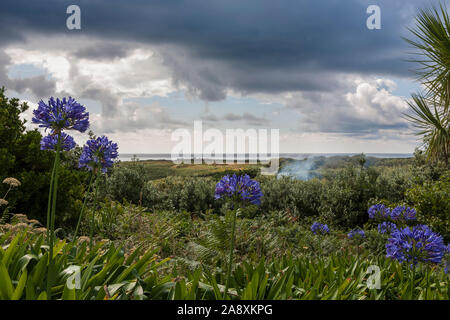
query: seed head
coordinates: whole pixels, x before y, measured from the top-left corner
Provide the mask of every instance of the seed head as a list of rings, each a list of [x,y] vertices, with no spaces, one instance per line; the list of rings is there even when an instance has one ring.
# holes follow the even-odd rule
[[[20,181],[17,179],[12,177],[8,177],[3,180],[3,183],[7,184],[13,187],[17,187],[21,185]]]

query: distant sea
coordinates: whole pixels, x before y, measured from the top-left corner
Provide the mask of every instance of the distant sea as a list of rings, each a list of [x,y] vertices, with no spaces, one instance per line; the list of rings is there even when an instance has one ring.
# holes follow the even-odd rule
[[[300,160],[307,158],[313,158],[322,156],[326,157],[337,156],[351,156],[361,154],[359,153],[280,153],[278,158],[290,158]],[[171,154],[163,154],[165,153],[157,154],[144,153],[138,154],[119,154],[119,159],[122,161],[131,161],[132,158],[135,157],[140,160],[171,160]],[[413,157],[413,154],[403,153],[365,153],[366,157],[385,158],[408,158]],[[240,160],[249,159],[257,159],[257,155],[248,155],[238,154],[236,158]],[[184,159],[192,159],[194,155]],[[179,157],[180,160],[184,157]],[[267,158],[263,159],[266,160]]]

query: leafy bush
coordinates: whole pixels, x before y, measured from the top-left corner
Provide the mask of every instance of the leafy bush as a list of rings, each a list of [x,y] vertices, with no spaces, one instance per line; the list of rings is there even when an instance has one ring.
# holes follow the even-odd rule
[[[218,202],[214,200],[214,190],[216,182],[212,178],[180,177],[168,177],[163,179],[148,181],[145,185],[143,191],[143,205],[148,208],[153,210],[158,209],[165,210],[186,211],[194,213],[203,212],[209,209],[219,207]]]
[[[123,201],[124,199],[135,204],[139,204],[142,199],[143,188],[146,181],[146,175],[144,167],[139,164],[134,164],[131,166],[116,166],[103,182],[100,186],[100,193],[103,197],[107,196],[114,200]]]
[[[442,175],[438,181],[426,181],[421,185],[417,185],[407,191],[406,197],[408,202],[409,202],[417,209],[419,221],[430,226],[436,231],[443,235],[446,241],[450,241],[450,171]]]
[[[265,177],[261,179],[261,186],[263,194],[264,194],[260,208],[261,212],[266,212],[284,210],[293,216],[301,218],[309,216],[318,215],[321,204],[321,195],[325,186],[317,180],[305,181],[297,180],[287,177],[276,178],[272,177]]]
[[[27,103],[20,104],[17,98],[9,99],[5,96],[5,90],[1,87],[0,92],[0,140],[2,144],[0,148],[0,181],[7,177],[14,177],[22,181],[22,186],[8,197],[10,212],[25,213],[30,217],[45,222],[51,171],[54,158],[54,152],[40,150],[41,135],[37,130],[25,131],[25,121],[20,119],[20,114],[28,109]],[[77,200],[82,198],[84,189],[83,185],[86,181],[86,173],[74,169],[70,153],[63,153],[63,163],[60,173],[60,187],[57,200],[58,213],[56,220],[56,226],[72,226],[79,212]],[[0,194],[3,195],[6,191],[8,186],[0,183]]]

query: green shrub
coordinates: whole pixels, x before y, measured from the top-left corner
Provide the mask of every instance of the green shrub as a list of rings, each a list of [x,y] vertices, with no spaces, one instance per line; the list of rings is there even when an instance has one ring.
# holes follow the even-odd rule
[[[37,130],[25,131],[25,121],[20,119],[20,115],[28,109],[27,103],[19,104],[18,98],[8,99],[5,95],[5,90],[1,87],[0,92],[0,140],[2,144],[0,148],[0,181],[7,177],[15,177],[22,182],[22,186],[8,196],[10,212],[17,213],[23,213],[32,218],[42,221],[46,221],[46,213],[51,170],[54,159],[54,152],[40,150],[40,143],[42,136]],[[74,168],[73,161],[69,160],[72,153],[63,152],[61,175],[57,201],[58,213],[56,220],[56,227],[71,227],[79,213],[77,205],[77,200],[82,198],[86,174]],[[0,183],[0,193],[2,197],[8,186]]]
[[[415,207],[418,213],[418,218],[419,222],[429,225],[433,230],[438,232],[443,235],[446,241],[450,241],[450,170],[446,173],[441,175],[440,179],[436,181],[427,181],[420,185],[417,185],[407,191],[406,197],[408,202]]]
[[[318,215],[321,204],[321,196],[324,186],[320,181],[316,180],[304,181],[298,180],[288,177],[274,178],[276,177],[261,177],[261,189],[264,195],[261,202],[260,211],[266,212],[283,210],[294,216],[301,218],[309,216]]]
[[[124,200],[137,204],[141,203],[143,189],[146,179],[146,175],[144,167],[139,164],[134,164],[131,166],[115,166],[100,186],[100,193],[102,197],[108,196],[113,200],[123,201]]]
[[[157,180],[148,181],[144,186],[143,191],[143,205],[152,210],[163,210],[186,211],[193,213],[197,213],[204,212],[213,208],[219,209],[220,203],[214,199],[214,193],[216,181],[210,178],[196,177],[177,177],[173,176]]]

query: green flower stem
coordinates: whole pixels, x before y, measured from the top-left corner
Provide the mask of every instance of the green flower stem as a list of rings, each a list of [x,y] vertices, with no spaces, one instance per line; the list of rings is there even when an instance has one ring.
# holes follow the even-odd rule
[[[82,219],[85,207],[86,207],[87,200],[89,192],[91,189],[95,175],[92,173],[90,181],[85,196],[80,214],[75,231],[73,236],[73,240],[71,241],[75,241],[77,236],[78,232]]]
[[[56,168],[56,155],[52,171],[51,173],[49,191],[48,201],[47,212],[47,219],[46,223],[47,233],[47,241],[49,241],[50,235],[50,219],[52,198],[53,192],[52,194],[53,188],[53,184]]]
[[[98,184],[101,171],[98,167],[97,170],[97,176],[95,182],[95,195],[94,199],[93,210],[91,215],[90,232],[90,243],[89,241],[90,250],[92,250],[93,242],[93,238],[95,219],[95,212],[97,203],[98,193]]]
[[[235,237],[236,222],[237,212],[241,209],[236,209],[238,210],[233,210],[233,217],[232,228],[231,243],[229,257],[229,262],[228,266],[227,275],[226,285],[224,293],[224,300],[226,300],[227,299],[228,289],[230,285],[230,281],[232,268],[233,256],[234,251]]]
[[[53,258],[53,252],[55,239],[54,232],[54,226],[56,211],[56,205],[58,182],[58,178],[60,162],[61,144],[61,135],[58,135],[58,142],[56,148],[56,153],[55,157],[53,177],[52,176],[51,187],[52,197],[50,214],[49,219],[51,221],[46,221],[50,228],[48,242],[49,240],[49,262],[47,278],[47,299],[51,299],[51,288],[55,279],[55,268]]]

